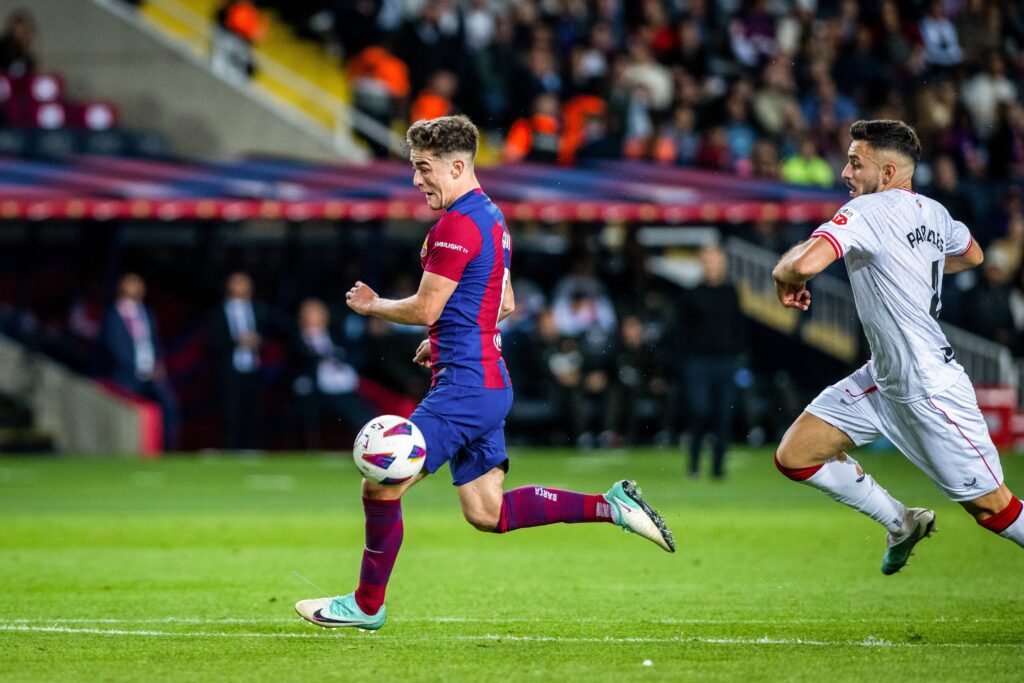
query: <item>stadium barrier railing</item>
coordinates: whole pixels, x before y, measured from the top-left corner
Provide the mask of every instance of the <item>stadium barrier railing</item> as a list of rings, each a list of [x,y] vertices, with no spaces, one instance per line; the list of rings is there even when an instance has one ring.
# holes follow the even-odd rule
[[[260,76],[244,85],[243,90],[260,92],[278,113],[286,117],[300,116],[341,155],[351,154],[351,130],[356,129],[365,136],[399,155],[403,153],[403,141],[395,132],[345,102],[335,94],[323,89],[271,57],[257,47],[252,52]],[[154,26],[162,32],[176,49],[204,64],[209,71],[223,81],[239,86],[238,79],[217,65],[212,47],[217,28],[214,23],[175,0],[147,0],[139,14],[121,12],[136,24]],[[114,9],[115,0],[92,0],[101,6]]]
[[[786,334],[797,334],[807,344],[848,363],[854,363],[860,351],[863,336],[851,288],[845,280],[826,274],[818,275],[810,285],[815,303],[803,317],[778,305],[771,273],[779,258],[778,254],[733,236],[726,241],[725,248],[729,261],[731,278],[741,293],[741,305],[748,315]],[[1004,346],[947,323],[940,323],[956,354],[956,359],[965,369],[976,385],[1019,388],[1019,376],[1010,350]]]

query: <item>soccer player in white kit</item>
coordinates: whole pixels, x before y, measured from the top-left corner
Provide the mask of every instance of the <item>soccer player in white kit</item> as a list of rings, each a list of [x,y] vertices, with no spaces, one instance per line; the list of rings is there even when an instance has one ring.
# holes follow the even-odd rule
[[[845,260],[858,311],[871,351],[871,359],[853,374],[822,391],[786,432],[776,455],[776,466],[786,476],[814,487],[884,525],[889,533],[881,572],[892,575],[905,565],[914,546],[934,530],[934,511],[907,507],[876,483],[847,452],[853,448],[885,436],[934,481],[947,497],[963,506],[984,527],[1024,547],[1023,503],[1004,485],[999,456],[991,440],[971,384],[937,322],[943,273],[957,273],[983,263],[983,253],[964,224],[953,219],[942,205],[911,190],[912,176],[922,148],[914,129],[900,121],[856,121],[850,128],[852,142],[843,174],[852,198],[833,218],[783,255],[773,272],[778,298],[785,307],[807,311],[812,299],[806,283],[839,257]]]

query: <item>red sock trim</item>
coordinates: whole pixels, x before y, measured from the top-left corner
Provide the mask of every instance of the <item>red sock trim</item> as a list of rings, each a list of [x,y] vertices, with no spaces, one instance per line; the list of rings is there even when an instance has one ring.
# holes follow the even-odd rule
[[[499,519],[497,524],[493,531],[495,533],[502,534],[508,532],[509,521],[507,513],[508,503],[507,499],[503,496],[502,502],[499,514]]]
[[[362,497],[364,507],[386,508],[400,506],[401,504],[401,499],[377,499]]]
[[[978,524],[995,533],[1000,533],[1016,522],[1024,509],[1024,505],[1019,498],[1013,497],[1008,505],[1001,511],[983,520],[979,520]]]
[[[777,468],[783,475],[792,480],[797,481],[804,481],[814,475],[817,471],[821,469],[822,465],[819,465],[806,468],[797,468],[793,469],[783,466],[780,462],[776,453],[774,462]]]
[[[372,616],[378,613],[381,606],[384,602],[387,586],[376,586],[360,584],[355,592],[354,597],[358,607],[367,615]]]

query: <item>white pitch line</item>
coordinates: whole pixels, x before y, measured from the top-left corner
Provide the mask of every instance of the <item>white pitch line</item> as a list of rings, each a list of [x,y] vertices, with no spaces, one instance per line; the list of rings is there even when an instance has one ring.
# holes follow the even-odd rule
[[[402,635],[380,636],[386,641],[404,642],[411,641],[473,641],[543,643],[657,644],[700,644],[754,646],[871,647],[898,648],[949,648],[966,649],[996,647],[1020,647],[1014,643],[898,643],[870,637],[860,641],[827,641],[796,638],[792,639],[764,637],[760,638],[713,638],[693,636],[659,637],[587,637],[531,636],[495,634],[471,635],[439,635],[410,636]],[[0,625],[0,631],[17,632],[33,632],[90,635],[189,638],[320,638],[331,637],[326,632],[299,633],[172,632],[168,631],[83,628],[73,628],[58,626],[35,626],[20,624],[16,625]]]
[[[832,624],[904,623],[908,620],[904,617],[888,617],[845,619],[828,618],[776,619],[681,618],[625,619],[580,617],[563,621],[576,624],[627,623],[662,625],[757,625],[770,624],[774,626]],[[29,618],[0,619],[0,624],[171,624],[177,623],[196,625],[294,623],[299,617],[250,619],[230,618],[171,617],[136,619],[106,618],[55,618],[51,619]],[[525,617],[396,617],[391,623],[465,623],[469,624],[538,623],[550,622],[549,618]],[[914,623],[967,623],[1016,622],[1016,619],[992,617],[978,617],[966,619],[940,616],[928,619],[916,619]]]

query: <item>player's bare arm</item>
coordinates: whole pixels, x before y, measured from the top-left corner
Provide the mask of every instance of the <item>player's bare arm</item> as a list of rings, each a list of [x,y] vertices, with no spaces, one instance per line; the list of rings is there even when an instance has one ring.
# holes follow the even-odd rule
[[[959,255],[946,257],[943,271],[945,275],[957,273],[974,268],[982,264],[984,260],[984,254],[982,249],[977,242],[972,240],[970,248],[964,253]]]
[[[837,258],[835,251],[828,241],[819,237],[814,237],[791,248],[783,255],[771,274],[776,284],[777,296],[784,307],[807,311],[811,302],[810,292],[806,288],[806,282],[822,271]]]
[[[398,300],[381,298],[374,290],[364,283],[358,281],[346,294],[346,303],[354,311],[362,315],[370,315],[400,324],[431,326],[439,319],[444,308],[457,286],[457,282],[431,272],[424,272],[418,291],[412,296]]]

